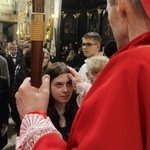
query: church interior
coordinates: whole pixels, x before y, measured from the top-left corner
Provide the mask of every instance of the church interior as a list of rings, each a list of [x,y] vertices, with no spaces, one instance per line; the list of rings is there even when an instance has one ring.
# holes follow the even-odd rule
[[[45,17],[44,26],[45,30],[43,33],[44,37],[43,46],[49,50],[51,54],[55,53],[56,60],[63,60],[63,54],[68,48],[68,43],[72,43],[74,49],[75,49],[76,53],[80,47],[81,43],[81,39],[83,35],[87,32],[92,31],[97,32],[101,35],[102,39],[102,48],[109,40],[113,39],[113,35],[109,24],[108,19],[106,7],[106,0],[43,0],[44,6],[44,13]],[[15,40],[20,40],[18,39],[23,38],[27,40],[31,40],[31,31],[30,33],[31,27],[31,18],[33,11],[32,3],[35,1],[27,0],[4,0],[0,5],[0,42],[5,36],[8,42]],[[40,3],[40,0],[36,1]]]

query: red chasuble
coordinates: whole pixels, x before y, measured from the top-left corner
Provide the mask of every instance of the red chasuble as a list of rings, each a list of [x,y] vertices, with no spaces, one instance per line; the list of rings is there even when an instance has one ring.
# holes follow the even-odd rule
[[[49,134],[45,135],[39,139],[34,148],[34,150],[102,150],[150,150],[150,32],[142,35],[135,39],[112,56],[108,64],[104,69],[95,82],[87,95],[84,100],[75,118],[71,131],[69,141],[70,142],[66,143],[62,140],[55,134]]]

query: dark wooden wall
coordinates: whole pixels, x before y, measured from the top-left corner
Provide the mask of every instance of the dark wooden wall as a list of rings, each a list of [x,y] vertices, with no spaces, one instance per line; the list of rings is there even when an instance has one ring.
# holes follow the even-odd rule
[[[111,29],[109,25],[107,13],[106,8],[106,0],[62,0],[62,9],[61,16],[60,35],[60,56],[63,51],[64,47],[66,47],[70,42],[73,44],[73,48],[77,51],[80,46],[82,37],[86,32],[93,31],[97,32],[101,35],[102,39],[102,46],[104,46],[106,42],[113,38],[113,35]]]

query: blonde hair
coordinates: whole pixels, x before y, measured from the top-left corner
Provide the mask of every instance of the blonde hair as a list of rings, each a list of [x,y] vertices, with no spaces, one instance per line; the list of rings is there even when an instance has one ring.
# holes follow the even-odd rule
[[[90,58],[89,59],[87,62],[87,68],[88,72],[95,72],[99,73],[101,70],[102,72],[102,70],[108,62],[109,60],[110,59],[105,56],[94,56]]]

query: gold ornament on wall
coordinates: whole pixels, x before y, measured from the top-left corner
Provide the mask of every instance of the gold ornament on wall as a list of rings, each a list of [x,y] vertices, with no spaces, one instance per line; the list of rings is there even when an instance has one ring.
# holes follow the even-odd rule
[[[75,13],[77,14],[73,14],[73,16],[75,19],[79,17],[80,15],[80,13]]]
[[[90,19],[92,16],[92,14],[88,12],[87,11],[87,15]]]
[[[29,6],[32,5],[32,1],[30,0],[26,0],[22,9],[19,15],[21,17],[28,17],[29,10]]]
[[[100,14],[102,13],[103,9],[98,8],[97,10],[99,15]]]
[[[67,15],[68,14],[63,11],[62,12],[62,15],[63,19],[66,18]]]
[[[45,41],[49,41],[53,40],[53,35],[54,21],[53,19],[50,15],[49,20],[49,21],[47,25],[46,26],[46,32]]]
[[[30,39],[30,23],[25,21],[21,23],[20,22],[19,30],[19,34],[20,38],[23,38]]]

